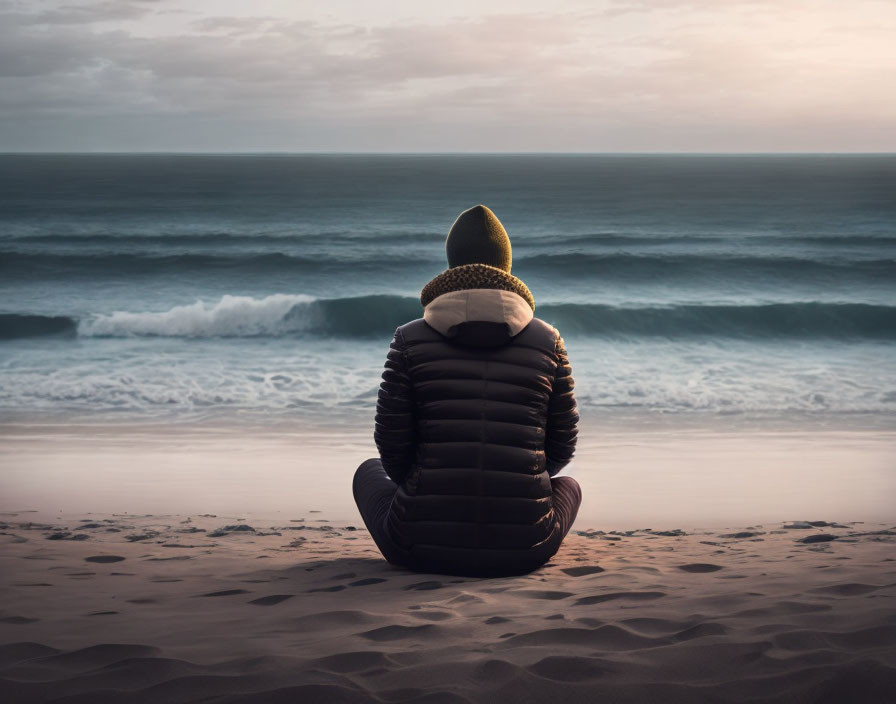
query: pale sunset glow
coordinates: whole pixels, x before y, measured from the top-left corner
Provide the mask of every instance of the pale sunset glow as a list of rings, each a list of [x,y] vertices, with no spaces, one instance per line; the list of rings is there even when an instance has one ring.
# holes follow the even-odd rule
[[[896,145],[896,3],[883,0],[731,0],[660,0],[544,3],[496,0],[437,4],[405,1],[383,3],[258,0],[254,2],[168,0],[62,1],[4,0],[0,3],[0,151],[110,150],[267,151],[861,151],[893,151]]]

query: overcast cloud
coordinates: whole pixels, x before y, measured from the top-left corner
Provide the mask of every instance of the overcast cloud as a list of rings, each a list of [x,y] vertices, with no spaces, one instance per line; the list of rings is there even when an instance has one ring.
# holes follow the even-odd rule
[[[376,3],[336,0],[326,5],[294,1],[116,0],[57,2],[0,0],[0,150],[376,151],[896,151],[896,3],[883,0],[737,0],[655,0],[553,3],[524,1],[460,2],[448,8],[430,9],[412,2]]]

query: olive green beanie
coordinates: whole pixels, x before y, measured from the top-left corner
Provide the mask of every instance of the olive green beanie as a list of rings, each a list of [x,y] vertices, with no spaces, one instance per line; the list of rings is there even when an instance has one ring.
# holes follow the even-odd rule
[[[485,205],[477,205],[460,214],[450,229],[446,242],[446,250],[449,268],[472,264],[483,264],[498,268],[510,274],[512,262],[511,242],[503,226],[494,213]]]

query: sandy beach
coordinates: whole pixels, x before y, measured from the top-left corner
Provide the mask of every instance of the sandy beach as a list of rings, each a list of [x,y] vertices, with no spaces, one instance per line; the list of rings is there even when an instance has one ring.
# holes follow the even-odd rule
[[[604,532],[579,525],[549,565],[527,576],[500,579],[470,579],[411,573],[383,562],[363,526],[334,522],[321,512],[307,511],[275,523],[257,516],[72,514],[45,520],[25,511],[2,515],[2,610],[0,616],[0,696],[7,702],[428,702],[888,702],[896,688],[896,526],[876,523],[789,522],[711,530],[666,525]]]

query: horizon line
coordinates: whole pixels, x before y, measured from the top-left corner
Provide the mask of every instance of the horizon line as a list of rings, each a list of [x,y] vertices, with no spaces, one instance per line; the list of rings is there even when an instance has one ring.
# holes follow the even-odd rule
[[[141,150],[137,151],[117,150],[20,150],[10,151],[0,150],[0,156],[57,155],[138,155],[255,156],[474,156],[631,156],[895,156],[896,151],[732,151],[542,151],[360,151],[265,150],[229,151],[208,150],[202,151],[180,150]]]

